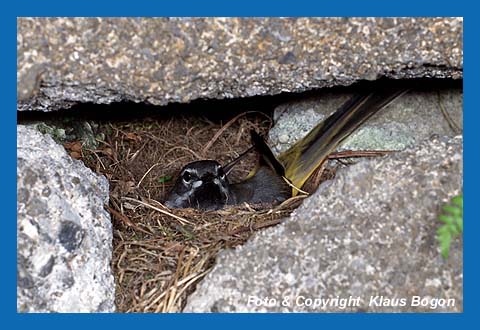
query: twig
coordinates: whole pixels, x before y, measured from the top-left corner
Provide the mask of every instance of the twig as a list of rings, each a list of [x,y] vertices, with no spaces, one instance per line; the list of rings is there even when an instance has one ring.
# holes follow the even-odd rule
[[[122,214],[116,210],[109,206],[107,206],[107,208],[110,212],[115,217],[120,220],[124,222],[127,226],[134,228],[134,229],[142,232],[149,235],[153,235],[154,234],[141,228],[137,226],[133,223],[131,221],[128,217]]]
[[[207,270],[197,274],[192,274],[188,277],[184,278],[178,282],[178,286],[180,286],[184,284],[184,283],[188,283],[193,279],[197,279],[207,274],[210,270],[210,269]],[[144,308],[147,310],[151,308],[163,298],[171,289],[171,287],[164,291],[158,296],[148,305]],[[159,312],[159,310],[156,311]]]
[[[178,300],[178,296],[179,297],[193,284],[203,277],[209,272],[210,272],[211,268],[208,269],[192,277],[191,278],[183,287],[178,293],[176,298],[175,301]]]
[[[197,159],[202,159],[199,154],[198,154],[192,150],[186,147],[181,146],[178,146],[171,148],[164,154],[163,155],[164,160],[169,154],[175,150],[180,149],[180,150],[184,150],[190,153]]]
[[[455,134],[459,134],[461,131],[460,127],[455,123],[446,110],[443,104],[440,92],[437,92],[439,106],[441,111],[449,126]]]
[[[286,177],[282,176],[283,180],[291,187],[295,190],[307,196],[309,195],[309,193],[305,191],[302,190],[291,183]]]
[[[144,206],[152,209],[161,213],[169,216],[172,217],[177,220],[181,223],[183,224],[187,224],[194,225],[193,223],[183,218],[173,214],[169,212],[158,208],[151,205],[147,203],[145,203],[136,199],[128,197],[122,197],[122,199],[127,200],[134,202],[136,202]]]
[[[95,155],[95,156],[103,168],[105,171],[106,169],[106,167],[105,166],[98,155],[97,154],[95,150],[87,149],[86,150]]]
[[[282,219],[277,219],[275,220],[267,221],[267,222],[260,224],[255,224],[252,226],[242,226],[233,230],[226,235],[231,236],[232,236],[240,234],[244,232],[255,231],[256,231],[263,228],[273,226],[278,224],[282,222],[284,220]]]
[[[308,195],[299,195],[291,197],[284,201],[280,204],[274,208],[275,213],[276,212],[281,210],[286,206],[287,206],[293,202],[294,202],[299,199],[303,199],[308,197]]]
[[[161,164],[159,163],[155,163],[157,164],[152,165],[146,172],[142,177],[138,183],[136,187],[137,189],[139,188],[141,183],[153,168]]]
[[[167,312],[174,303],[179,281],[180,273],[181,268],[183,264],[183,260],[185,253],[185,247],[184,249],[183,247],[178,256],[177,265],[175,273],[173,280],[173,284],[170,287],[170,293],[168,298],[166,304],[164,302],[163,308],[163,312]]]
[[[366,151],[358,150],[359,151],[353,150],[348,150],[344,151],[332,153],[328,156],[328,159],[354,158],[363,157],[369,157],[384,156],[384,155],[392,153],[397,152],[396,150],[364,150]]]
[[[230,120],[223,126],[217,131],[213,137],[202,150],[202,154],[205,155],[206,153],[225,130],[229,127],[241,117],[247,114],[255,113],[259,113],[268,117],[265,113],[258,111],[248,111],[240,114],[236,116]]]

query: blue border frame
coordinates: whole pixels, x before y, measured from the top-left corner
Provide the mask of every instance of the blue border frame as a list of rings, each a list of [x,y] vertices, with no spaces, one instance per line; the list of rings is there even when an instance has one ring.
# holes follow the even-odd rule
[[[479,36],[475,7],[467,1],[396,1],[389,3],[385,1],[360,1],[346,0],[341,3],[330,1],[311,3],[300,1],[281,3],[277,1],[263,2],[253,1],[230,3],[224,1],[204,2],[160,3],[150,4],[139,1],[121,4],[117,1],[109,3],[88,0],[67,4],[63,1],[53,1],[48,4],[43,1],[24,1],[12,4],[3,14],[1,22],[4,45],[1,55],[4,72],[1,89],[3,104],[1,126],[4,160],[1,164],[3,185],[2,196],[5,229],[1,241],[6,270],[1,273],[4,299],[0,299],[3,323],[10,321],[15,323],[15,327],[36,328],[40,326],[62,326],[70,328],[100,327],[105,328],[135,328],[142,327],[167,328],[171,326],[176,328],[206,326],[210,328],[245,328],[246,323],[264,328],[288,326],[353,327],[367,326],[372,324],[387,328],[423,327],[441,328],[459,327],[470,321],[477,323],[475,312],[478,305],[478,273],[472,260],[478,260],[475,251],[474,235],[479,232],[475,214],[475,188],[480,185],[478,179],[474,137],[470,136],[479,120],[480,112],[476,107],[474,98],[477,94],[479,74],[476,50]],[[464,259],[464,313],[458,314],[270,314],[213,314],[149,315],[127,314],[100,315],[58,314],[54,315],[36,314],[16,314],[16,196],[13,192],[16,187],[16,85],[12,82],[16,74],[16,16],[149,16],[153,14],[160,16],[464,16],[464,66],[469,71],[464,76],[464,133],[465,139],[464,174],[466,178],[464,188],[465,210]]]

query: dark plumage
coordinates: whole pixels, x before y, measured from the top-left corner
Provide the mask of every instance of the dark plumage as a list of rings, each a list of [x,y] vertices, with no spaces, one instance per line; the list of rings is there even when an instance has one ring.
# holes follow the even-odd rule
[[[324,121],[320,123],[301,140],[277,158],[273,154],[263,139],[256,132],[252,132],[252,141],[253,147],[247,151],[254,150],[260,155],[257,167],[247,179],[238,183],[230,184],[227,175],[231,169],[244,154],[223,168],[218,162],[211,160],[198,161],[187,164],[183,169],[165,203],[167,207],[180,208],[190,207],[208,210],[218,209],[228,205],[240,204],[245,202],[253,204],[277,204],[296,194],[297,190],[291,188],[285,179],[291,182],[295,187],[300,188],[338,145],[364,122],[374,114],[385,107],[407,90],[383,88],[372,91],[367,91],[353,97]]]

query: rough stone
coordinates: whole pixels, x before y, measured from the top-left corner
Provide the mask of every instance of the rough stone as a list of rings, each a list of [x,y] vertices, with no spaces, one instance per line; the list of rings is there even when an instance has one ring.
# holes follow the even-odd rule
[[[17,18],[17,73],[18,109],[51,111],[81,102],[108,103],[127,100],[162,105],[173,102],[187,102],[201,98],[227,98],[277,94],[283,92],[300,92],[317,88],[350,84],[359,80],[374,80],[380,77],[399,78],[463,78],[463,18],[186,18]]]
[[[440,223],[437,218],[443,204],[462,191],[462,137],[453,138],[433,137],[415,148],[379,159],[366,160],[338,172],[335,179],[321,185],[317,192],[310,197],[282,224],[259,233],[243,246],[222,252],[215,266],[190,297],[184,312],[264,312],[300,311],[305,312],[340,311],[396,312],[407,311],[424,312],[463,311],[463,282],[462,239],[455,240],[448,259],[443,260],[435,236]],[[307,307],[294,304],[300,298],[360,298],[359,306],[343,308],[334,306],[318,307]],[[454,299],[455,306],[433,308],[429,305],[416,307],[410,305],[414,296],[430,299]],[[369,306],[371,297],[376,296],[392,299],[405,299],[406,306]],[[252,297],[276,299],[271,305],[254,305]],[[291,306],[282,306],[281,302],[287,297]],[[382,304],[379,297],[373,303]]]
[[[42,134],[30,127],[19,125],[17,129],[17,284],[17,311],[23,312],[114,312],[114,283],[110,265],[112,250],[112,228],[109,214],[104,209],[104,205],[108,200],[108,183],[104,177],[97,176],[82,163],[69,157],[62,146],[55,143],[50,136]]]
[[[424,140],[434,134],[452,137],[461,133],[463,129],[463,92],[461,88],[443,88],[410,92],[400,97],[393,103],[373,116],[367,121],[355,132],[341,143],[337,150],[402,150]],[[312,97],[283,104],[277,107],[274,113],[275,125],[269,132],[269,144],[276,155],[287,149],[313,129],[313,127],[334,112],[355,93],[347,89],[346,91],[323,91]],[[450,119],[450,123],[442,112],[442,108],[447,114]]]

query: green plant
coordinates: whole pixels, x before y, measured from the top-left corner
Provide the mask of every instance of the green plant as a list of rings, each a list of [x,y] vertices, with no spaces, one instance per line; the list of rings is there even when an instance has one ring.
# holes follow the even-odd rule
[[[158,179],[159,183],[165,183],[169,181],[171,181],[172,177],[168,175],[161,177]]]
[[[452,198],[449,204],[445,204],[442,208],[443,212],[439,217],[439,219],[443,224],[437,231],[437,239],[440,244],[441,253],[444,258],[448,258],[449,253],[452,240],[463,233],[463,195],[459,195]]]

